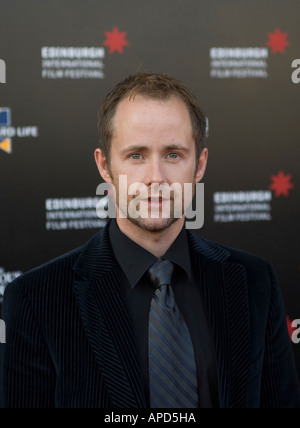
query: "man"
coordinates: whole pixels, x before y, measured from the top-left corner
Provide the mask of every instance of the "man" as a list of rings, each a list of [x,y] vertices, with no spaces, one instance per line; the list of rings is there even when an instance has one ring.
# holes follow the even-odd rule
[[[182,206],[177,193],[188,183],[195,188],[205,174],[208,152],[204,145],[206,119],[194,96],[178,81],[164,74],[138,73],[119,84],[106,98],[99,112],[100,148],[95,151],[95,159],[102,178],[116,190],[116,218],[85,245],[20,277],[7,287],[4,302],[4,318],[7,328],[6,343],[1,362],[1,406],[6,407],[46,407],[209,408],[267,407],[272,408],[300,407],[300,393],[281,294],[272,268],[265,260],[200,238],[185,228],[186,195],[182,192]],[[119,192],[125,176],[127,183],[127,194]],[[131,185],[136,185],[137,192],[128,191]],[[168,196],[162,191],[164,187],[171,189]],[[168,216],[163,215],[166,205],[170,210]],[[182,207],[178,217],[178,206]]]

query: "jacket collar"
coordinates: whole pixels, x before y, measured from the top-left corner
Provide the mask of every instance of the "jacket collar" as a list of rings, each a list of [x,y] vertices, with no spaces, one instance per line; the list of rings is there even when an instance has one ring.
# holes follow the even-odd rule
[[[103,275],[109,274],[115,265],[115,261],[109,240],[109,224],[107,224],[105,228],[99,232],[87,242],[87,244],[82,247],[82,251],[74,266],[74,271],[82,278],[88,280],[96,280]]]
[[[79,274],[82,278],[90,280],[98,279],[99,277],[108,273],[115,267],[115,259],[109,239],[109,222],[104,229],[99,232],[82,247],[82,251],[74,266],[75,272]],[[189,245],[190,243],[191,252],[195,251],[202,256],[212,261],[223,263],[230,257],[231,253],[227,248],[208,240],[203,239],[187,230]]]

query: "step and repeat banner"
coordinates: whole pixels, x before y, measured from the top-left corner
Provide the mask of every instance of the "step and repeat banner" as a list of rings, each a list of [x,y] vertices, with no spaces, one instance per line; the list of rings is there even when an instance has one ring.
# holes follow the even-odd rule
[[[197,96],[207,115],[209,162],[205,180],[205,220],[203,228],[195,232],[206,238],[262,256],[271,262],[279,278],[286,306],[288,324],[300,375],[300,167],[300,53],[299,0],[210,0],[53,0],[49,2],[41,0],[1,0],[0,57],[0,300],[8,282],[25,272],[84,243],[106,224],[98,217],[99,201],[96,190],[101,181],[92,156],[98,142],[96,125],[98,108],[106,94],[127,75],[140,71],[166,72],[183,81]]]

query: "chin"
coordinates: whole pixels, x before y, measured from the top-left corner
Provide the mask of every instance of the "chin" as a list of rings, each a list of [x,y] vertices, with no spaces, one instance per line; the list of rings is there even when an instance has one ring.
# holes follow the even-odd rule
[[[155,233],[160,232],[161,232],[168,229],[169,228],[180,219],[176,218],[159,219],[147,219],[139,218],[135,219],[131,218],[128,218],[133,224],[146,231]]]

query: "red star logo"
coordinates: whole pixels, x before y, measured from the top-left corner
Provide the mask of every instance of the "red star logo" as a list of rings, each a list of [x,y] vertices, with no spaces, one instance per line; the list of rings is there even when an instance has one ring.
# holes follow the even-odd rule
[[[118,28],[119,27],[114,27],[112,32],[107,31],[105,34],[107,38],[102,45],[107,46],[110,48],[109,53],[112,54],[115,52],[120,52],[118,53],[123,54],[123,49],[124,47],[129,45],[129,43],[125,38],[127,34],[124,30],[124,32],[120,32]]]
[[[292,328],[292,324],[293,322],[287,314],[286,320],[287,318],[288,327],[291,341],[292,339],[292,337],[295,330],[293,326]]]
[[[275,191],[275,196],[278,197],[281,195],[283,195],[287,197],[289,196],[289,190],[294,188],[294,186],[291,182],[291,175],[286,175],[281,171],[280,171],[277,176],[271,176],[272,182],[271,186],[270,184],[270,189]]]
[[[283,55],[285,52],[285,48],[291,45],[290,44],[287,40],[288,34],[289,33],[283,33],[277,28],[274,33],[268,33],[269,41],[267,42],[267,46],[272,48],[272,53],[274,54],[278,52],[282,53]]]
[[[290,316],[287,316],[287,322],[289,334],[291,340],[292,342],[292,336],[295,330],[292,326],[293,321],[288,317]]]

